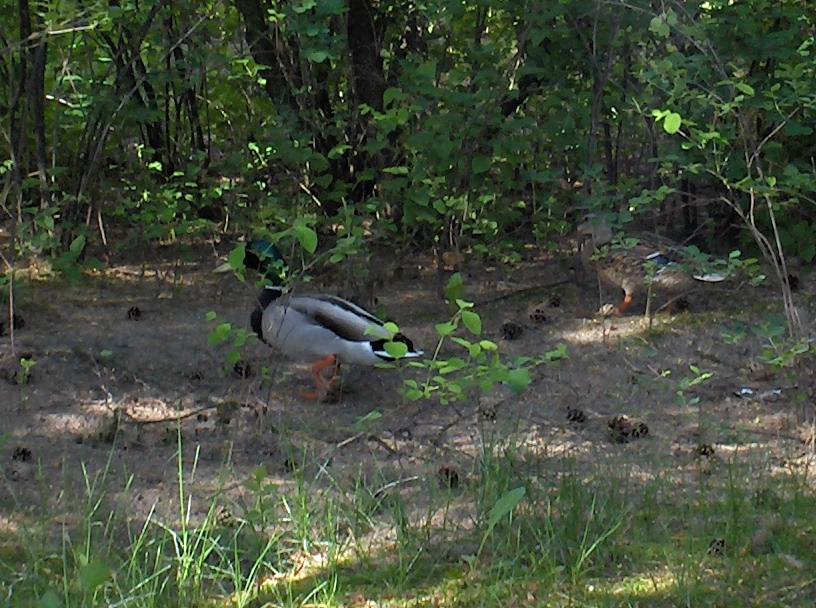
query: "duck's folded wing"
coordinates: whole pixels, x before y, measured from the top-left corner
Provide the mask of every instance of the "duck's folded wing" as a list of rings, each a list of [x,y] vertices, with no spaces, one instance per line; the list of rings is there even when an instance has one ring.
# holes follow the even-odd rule
[[[391,339],[393,334],[384,328],[382,321],[369,312],[353,303],[337,296],[322,295],[318,296],[305,296],[295,297],[290,300],[288,306],[303,314],[312,322],[328,329],[342,339],[359,342],[381,339]]]

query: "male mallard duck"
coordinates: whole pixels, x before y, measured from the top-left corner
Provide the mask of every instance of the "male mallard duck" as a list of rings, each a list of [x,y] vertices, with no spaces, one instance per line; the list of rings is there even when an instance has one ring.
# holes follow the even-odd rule
[[[294,296],[283,302],[278,301],[283,294],[281,272],[269,267],[274,264],[281,268],[282,259],[277,248],[264,241],[254,241],[250,247],[255,257],[244,261],[254,265],[257,258],[269,282],[258,297],[258,306],[251,314],[250,321],[252,329],[261,340],[289,357],[312,361],[312,376],[316,389],[316,393],[303,393],[304,397],[314,399],[326,393],[333,385],[333,381],[339,372],[340,363],[372,366],[377,363],[395,360],[385,349],[386,342],[401,342],[408,348],[404,358],[415,358],[423,355],[423,351],[415,349],[411,340],[402,334],[391,332],[378,317],[349,301],[332,295],[312,295]],[[329,381],[322,374],[328,367],[331,371]]]
[[[694,272],[691,256],[680,247],[668,239],[654,235],[638,235],[637,240],[633,239],[630,247],[603,247],[612,241],[613,234],[610,227],[602,223],[585,222],[578,227],[579,245],[583,266],[590,272],[595,271],[604,282],[620,287],[624,292],[624,300],[610,313],[617,316],[621,315],[631,303],[634,296],[648,288],[650,273],[654,273],[651,278],[651,289],[662,294],[669,299],[666,310],[672,310],[672,294],[678,295],[695,288],[698,282],[713,283],[725,281],[725,276],[715,273]]]

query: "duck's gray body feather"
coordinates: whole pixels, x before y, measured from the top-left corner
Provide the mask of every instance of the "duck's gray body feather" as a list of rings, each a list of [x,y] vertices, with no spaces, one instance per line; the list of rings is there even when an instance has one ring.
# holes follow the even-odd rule
[[[273,301],[263,311],[261,323],[262,337],[269,345],[292,358],[314,361],[334,354],[340,362],[368,366],[391,359],[382,348],[382,342],[394,339],[395,335],[386,329],[378,318],[355,304],[339,297],[326,295],[294,296],[285,302]],[[413,350],[412,345],[407,341],[409,348],[408,357],[419,357],[423,352]],[[399,336],[397,340],[406,341],[405,337]]]

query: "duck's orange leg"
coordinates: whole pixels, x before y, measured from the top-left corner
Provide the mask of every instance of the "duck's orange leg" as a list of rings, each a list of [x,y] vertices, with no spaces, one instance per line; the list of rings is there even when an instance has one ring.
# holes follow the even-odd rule
[[[614,316],[622,316],[623,313],[633,301],[632,295],[627,293],[622,301],[614,311]]]
[[[329,355],[313,363],[311,371],[314,384],[316,389],[314,393],[308,392],[301,392],[301,397],[306,399],[315,400],[322,398],[327,392],[333,389],[335,385],[334,381],[339,372],[340,367],[339,362],[335,355]],[[331,368],[329,379],[326,379],[324,372],[327,368]]]

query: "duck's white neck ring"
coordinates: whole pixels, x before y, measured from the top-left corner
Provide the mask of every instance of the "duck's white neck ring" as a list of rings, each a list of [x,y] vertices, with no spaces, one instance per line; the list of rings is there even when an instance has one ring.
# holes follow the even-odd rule
[[[258,297],[258,301],[261,311],[265,310],[270,304],[282,296],[284,292],[284,287],[269,284],[265,286]]]

